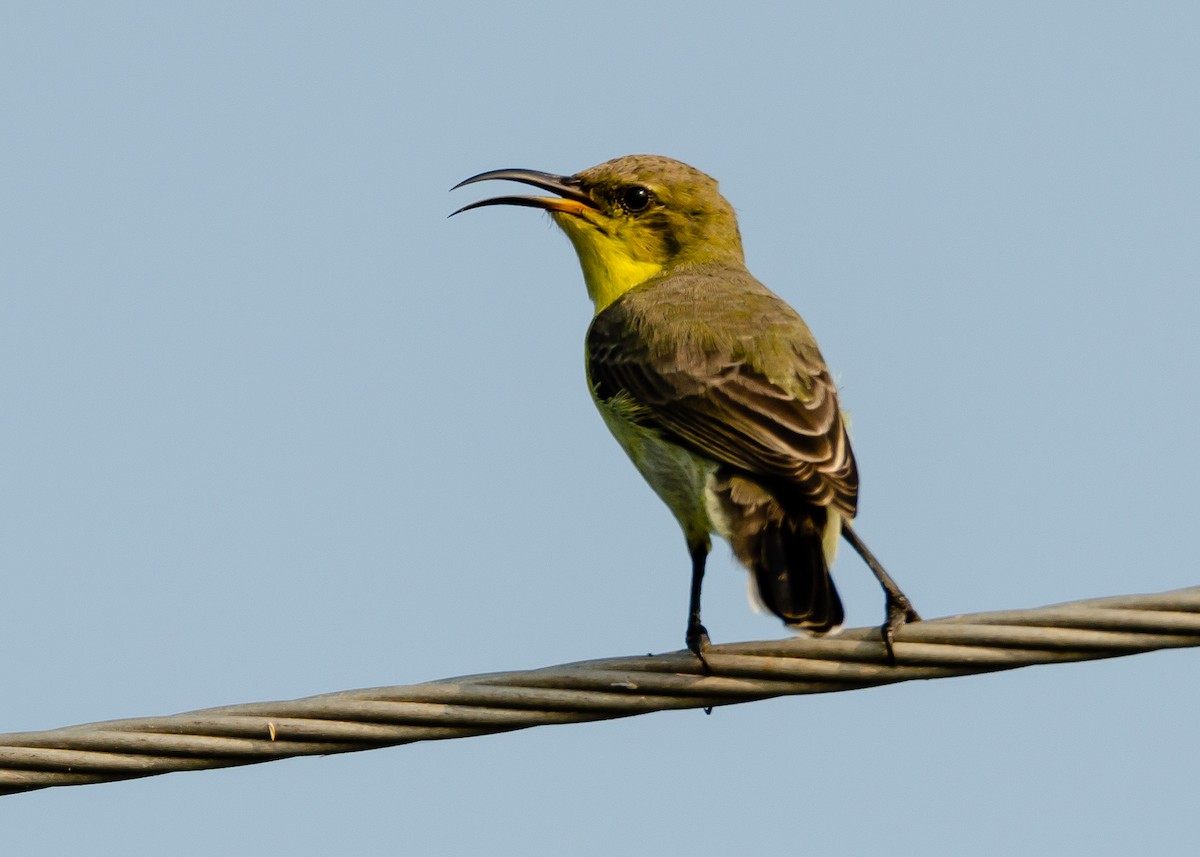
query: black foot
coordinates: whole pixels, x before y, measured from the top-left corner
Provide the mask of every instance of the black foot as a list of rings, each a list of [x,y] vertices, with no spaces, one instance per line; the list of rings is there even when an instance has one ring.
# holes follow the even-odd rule
[[[920,622],[920,616],[906,597],[902,593],[895,596],[889,593],[886,601],[887,620],[880,628],[889,666],[896,666],[897,663],[894,650],[894,636],[897,629],[909,622]]]
[[[689,625],[685,638],[687,647],[699,660],[705,672],[711,674],[712,670],[703,653],[712,645],[707,631],[702,624],[696,622]]]

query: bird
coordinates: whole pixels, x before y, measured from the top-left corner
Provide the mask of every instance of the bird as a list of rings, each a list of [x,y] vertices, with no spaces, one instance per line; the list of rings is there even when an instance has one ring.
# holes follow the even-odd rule
[[[683,531],[692,566],[685,645],[711,673],[705,653],[712,643],[700,616],[702,583],[714,533],[728,541],[738,562],[749,571],[752,597],[794,631],[820,636],[840,630],[845,613],[830,571],[843,536],[869,566],[885,592],[886,618],[880,629],[887,662],[895,665],[894,636],[898,628],[921,617],[850,525],[858,507],[859,477],[836,384],[803,317],[747,271],[736,213],[712,177],[680,161],[657,155],[629,155],[566,176],[529,169],[495,169],[466,178],[451,190],[484,181],[502,180],[533,186],[554,196],[500,196],[469,203],[451,214],[502,204],[545,210],[574,246],[595,312],[585,339],[587,383],[602,419],[643,477],[671,511]]]

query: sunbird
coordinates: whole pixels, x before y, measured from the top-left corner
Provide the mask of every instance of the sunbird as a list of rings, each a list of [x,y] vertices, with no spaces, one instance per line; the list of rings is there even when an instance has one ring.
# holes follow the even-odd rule
[[[897,627],[920,616],[850,526],[857,509],[859,478],[835,384],[810,330],[799,314],[747,271],[735,212],[710,175],[662,155],[633,155],[614,159],[567,177],[523,168],[486,171],[460,182],[454,189],[490,179],[528,184],[556,196],[503,196],[470,203],[452,214],[495,204],[545,209],[574,245],[595,313],[586,336],[586,372],[591,395],[607,427],[682,527],[692,563],[686,645],[707,670],[708,633],[701,621],[701,587],[713,532],[728,540],[738,561],[749,571],[756,599],[791,628],[818,635],[838,630],[844,621],[843,607],[830,573],[841,535],[855,548],[885,589],[887,617],[880,629],[889,663],[895,663],[893,640]]]

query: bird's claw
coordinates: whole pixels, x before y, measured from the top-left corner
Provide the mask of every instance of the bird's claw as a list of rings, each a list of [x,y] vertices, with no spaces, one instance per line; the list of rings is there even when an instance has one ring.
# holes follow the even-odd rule
[[[712,645],[706,628],[701,624],[697,622],[689,625],[685,638],[687,647],[699,660],[704,672],[711,674],[712,670],[704,655],[705,651]]]
[[[894,637],[897,630],[906,623],[920,621],[920,616],[907,598],[902,594],[898,596],[893,596],[889,594],[887,598],[887,619],[880,629],[883,642],[886,652],[888,665],[893,667],[897,665],[894,647]]]

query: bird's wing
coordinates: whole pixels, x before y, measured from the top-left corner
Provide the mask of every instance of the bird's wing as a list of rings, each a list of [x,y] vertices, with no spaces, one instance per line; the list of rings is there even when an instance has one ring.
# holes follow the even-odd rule
[[[638,323],[628,307],[615,304],[598,315],[588,333],[588,369],[595,394],[601,401],[622,396],[632,407],[625,410],[641,423],[709,458],[752,474],[788,484],[810,503],[834,507],[852,517],[856,508],[858,484],[857,470],[838,403],[836,388],[826,366],[802,321],[794,331],[751,324],[732,336],[706,336],[695,328],[708,322],[689,313],[685,323],[668,311],[653,324]],[[728,315],[714,320],[728,323]]]

